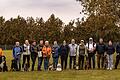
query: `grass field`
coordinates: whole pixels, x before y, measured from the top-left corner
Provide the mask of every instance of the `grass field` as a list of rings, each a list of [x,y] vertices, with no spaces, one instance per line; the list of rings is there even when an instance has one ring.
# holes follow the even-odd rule
[[[80,71],[76,70],[67,70],[60,72],[53,71],[49,71],[45,72],[46,71],[37,72],[39,71],[29,72],[0,72],[0,80],[120,80],[120,69],[116,70],[111,70],[113,71],[104,70],[78,70]],[[4,51],[5,54],[7,58],[7,64],[10,69],[10,66],[12,57],[12,53],[9,49],[9,51]],[[36,64],[35,68],[37,68],[37,61]]]

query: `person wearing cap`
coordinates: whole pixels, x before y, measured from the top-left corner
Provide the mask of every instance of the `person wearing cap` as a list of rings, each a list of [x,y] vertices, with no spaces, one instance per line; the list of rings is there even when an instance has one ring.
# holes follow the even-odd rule
[[[59,57],[59,46],[57,42],[58,41],[54,41],[54,44],[52,48],[52,52],[53,62],[53,67],[55,71],[57,68],[58,61]]]
[[[100,68],[100,60],[101,62],[101,66],[103,69],[104,65],[104,57],[106,50],[106,45],[104,43],[102,37],[101,39],[100,37],[99,42],[96,46],[97,58],[97,65],[99,70]]]
[[[117,53],[115,65],[115,69],[117,69],[118,63],[119,65],[120,57],[120,42],[119,42],[116,47],[116,53]]]
[[[68,60],[69,47],[66,42],[65,40],[64,40],[62,45],[61,45],[59,50],[61,59],[61,66],[62,70],[66,70],[67,68],[67,61],[68,63],[67,58]]]
[[[13,57],[15,61],[16,59],[17,65],[17,71],[20,71],[21,69],[21,59],[22,47],[21,47],[19,42],[16,42],[14,47],[13,48]]]
[[[80,43],[77,48],[78,61],[78,63],[79,69],[78,67],[79,71],[81,69],[83,69],[84,63],[84,59],[86,51],[86,46],[85,48],[84,40],[81,40]]]
[[[72,63],[73,65],[73,69],[76,69],[76,60],[77,48],[77,44],[75,44],[75,40],[73,38],[71,41],[71,44],[69,44],[69,50],[70,48],[69,53],[70,59],[69,66],[71,70],[72,68]]]
[[[32,43],[30,51],[31,51],[31,57],[32,63],[32,67],[31,71],[34,71],[34,68],[37,56],[38,56],[37,45],[35,39]]]
[[[107,70],[112,70],[113,66],[113,54],[115,53],[115,49],[111,40],[109,40],[108,45],[106,48],[107,56],[108,62],[108,66]]]
[[[41,68],[43,60],[43,56],[42,49],[44,45],[44,41],[42,40],[40,40],[40,42],[37,47],[38,49],[38,71],[41,71]]]
[[[30,50],[30,45],[28,40],[25,40],[25,42],[22,49],[23,49],[23,60],[22,69],[24,72],[24,68],[26,60],[27,60],[27,64],[29,69],[30,67],[30,57],[31,53]]]
[[[45,41],[45,44],[43,48],[42,49],[43,56],[44,60],[44,68],[46,72],[48,69],[49,61],[52,50],[49,44],[49,41]]]
[[[91,60],[92,58],[93,65],[93,69],[95,69],[95,58],[96,48],[96,44],[97,43],[93,42],[93,38],[89,38],[89,41],[86,45],[88,55],[89,63],[89,69],[91,69]]]

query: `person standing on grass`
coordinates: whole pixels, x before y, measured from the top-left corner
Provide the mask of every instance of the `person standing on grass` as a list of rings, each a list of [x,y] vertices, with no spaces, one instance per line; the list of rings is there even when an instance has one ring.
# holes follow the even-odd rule
[[[118,63],[119,65],[120,57],[120,42],[119,42],[116,47],[116,53],[117,53],[115,65],[115,69],[117,69]]]
[[[27,64],[29,69],[30,67],[30,56],[31,54],[30,49],[30,45],[28,40],[25,40],[25,42],[23,46],[23,62],[22,67],[24,72],[24,68],[26,60],[27,60]]]
[[[102,37],[101,39],[100,37],[99,42],[96,46],[97,57],[97,61],[98,69],[100,69],[100,59],[101,61],[101,66],[103,69],[104,65],[104,57],[106,49],[106,45],[104,43]]]
[[[67,62],[69,51],[69,46],[67,45],[65,40],[64,40],[62,45],[61,45],[59,50],[61,58],[61,64],[62,70],[67,69]]]
[[[84,64],[84,60],[86,49],[86,47],[84,43],[84,40],[81,40],[80,43],[77,48],[77,55],[79,56],[78,59],[78,63],[79,69],[78,67],[79,71],[81,69],[83,69]]]
[[[87,50],[88,54],[89,64],[89,69],[91,69],[91,60],[92,58],[93,65],[93,69],[95,69],[95,56],[96,50],[95,52],[96,48],[96,44],[97,43],[93,42],[93,38],[89,38],[89,41],[86,45]]]
[[[45,44],[42,50],[44,61],[44,68],[46,72],[48,70],[49,62],[50,57],[52,50],[49,44],[49,41],[45,41]]]
[[[13,57],[15,61],[16,59],[17,65],[17,71],[20,71],[21,69],[21,61],[20,63],[21,59],[22,47],[21,47],[19,42],[16,42],[14,47],[13,48]]]
[[[55,71],[57,68],[58,61],[59,57],[59,46],[57,42],[58,41],[54,41],[54,44],[52,48],[52,52],[53,62],[53,67]]]
[[[71,41],[71,45],[70,43],[69,46],[70,51],[69,49],[70,56],[70,60],[69,65],[70,69],[72,69],[72,63],[73,65],[73,69],[76,69],[76,58],[77,48],[77,44],[75,44],[75,40],[73,38]]]
[[[108,62],[108,66],[107,70],[112,70],[113,66],[113,55],[115,51],[115,49],[111,40],[109,40],[108,46],[106,48],[107,56]]]
[[[38,49],[38,71],[41,71],[41,68],[43,60],[43,56],[42,49],[44,45],[44,41],[42,40],[40,40],[40,42],[37,47]]]
[[[38,56],[37,45],[36,46],[36,41],[33,41],[31,47],[30,52],[31,50],[31,57],[32,63],[32,67],[31,71],[34,71],[34,68],[37,56]]]

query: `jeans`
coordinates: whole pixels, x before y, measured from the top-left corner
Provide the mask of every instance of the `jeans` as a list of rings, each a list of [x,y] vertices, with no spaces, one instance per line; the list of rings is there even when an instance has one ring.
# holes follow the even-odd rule
[[[31,53],[31,57],[32,63],[32,71],[34,71],[35,61],[36,63],[37,54],[35,53]]]
[[[41,70],[42,63],[43,59],[43,57],[38,57],[38,70]]]
[[[48,69],[49,62],[49,58],[48,57],[44,57],[44,68],[46,72]]]
[[[53,68],[56,69],[57,67],[58,61],[58,57],[53,57]]]
[[[67,68],[67,60],[68,56],[61,56],[61,64],[62,70]]]
[[[112,55],[107,55],[108,63],[108,68],[113,68],[113,55],[111,54]]]
[[[30,55],[23,55],[23,61],[22,68],[24,68],[26,60],[27,58],[28,69],[30,66]]]
[[[20,54],[16,56],[18,57],[15,59],[17,63],[17,71],[20,71],[21,69],[21,55]]]
[[[93,53],[88,53],[89,64],[89,68],[91,68],[91,60],[92,58],[93,65],[93,69],[95,69],[95,54]]]
[[[71,70],[72,67],[72,63],[73,65],[73,69],[75,69],[76,65],[76,56],[70,56],[70,63],[69,64]]]

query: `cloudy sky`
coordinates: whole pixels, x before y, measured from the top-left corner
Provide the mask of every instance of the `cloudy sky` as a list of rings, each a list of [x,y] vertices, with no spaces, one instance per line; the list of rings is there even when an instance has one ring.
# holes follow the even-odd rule
[[[79,3],[74,0],[0,0],[0,16],[4,16],[7,20],[8,19],[11,17],[17,17],[15,16],[20,15],[26,18],[26,17],[31,16],[35,17],[33,18],[39,17],[43,17],[45,21],[46,20],[47,20],[49,16],[53,13],[54,14],[61,19],[66,23],[73,19],[80,18],[83,16],[79,14],[82,9],[82,8]]]

